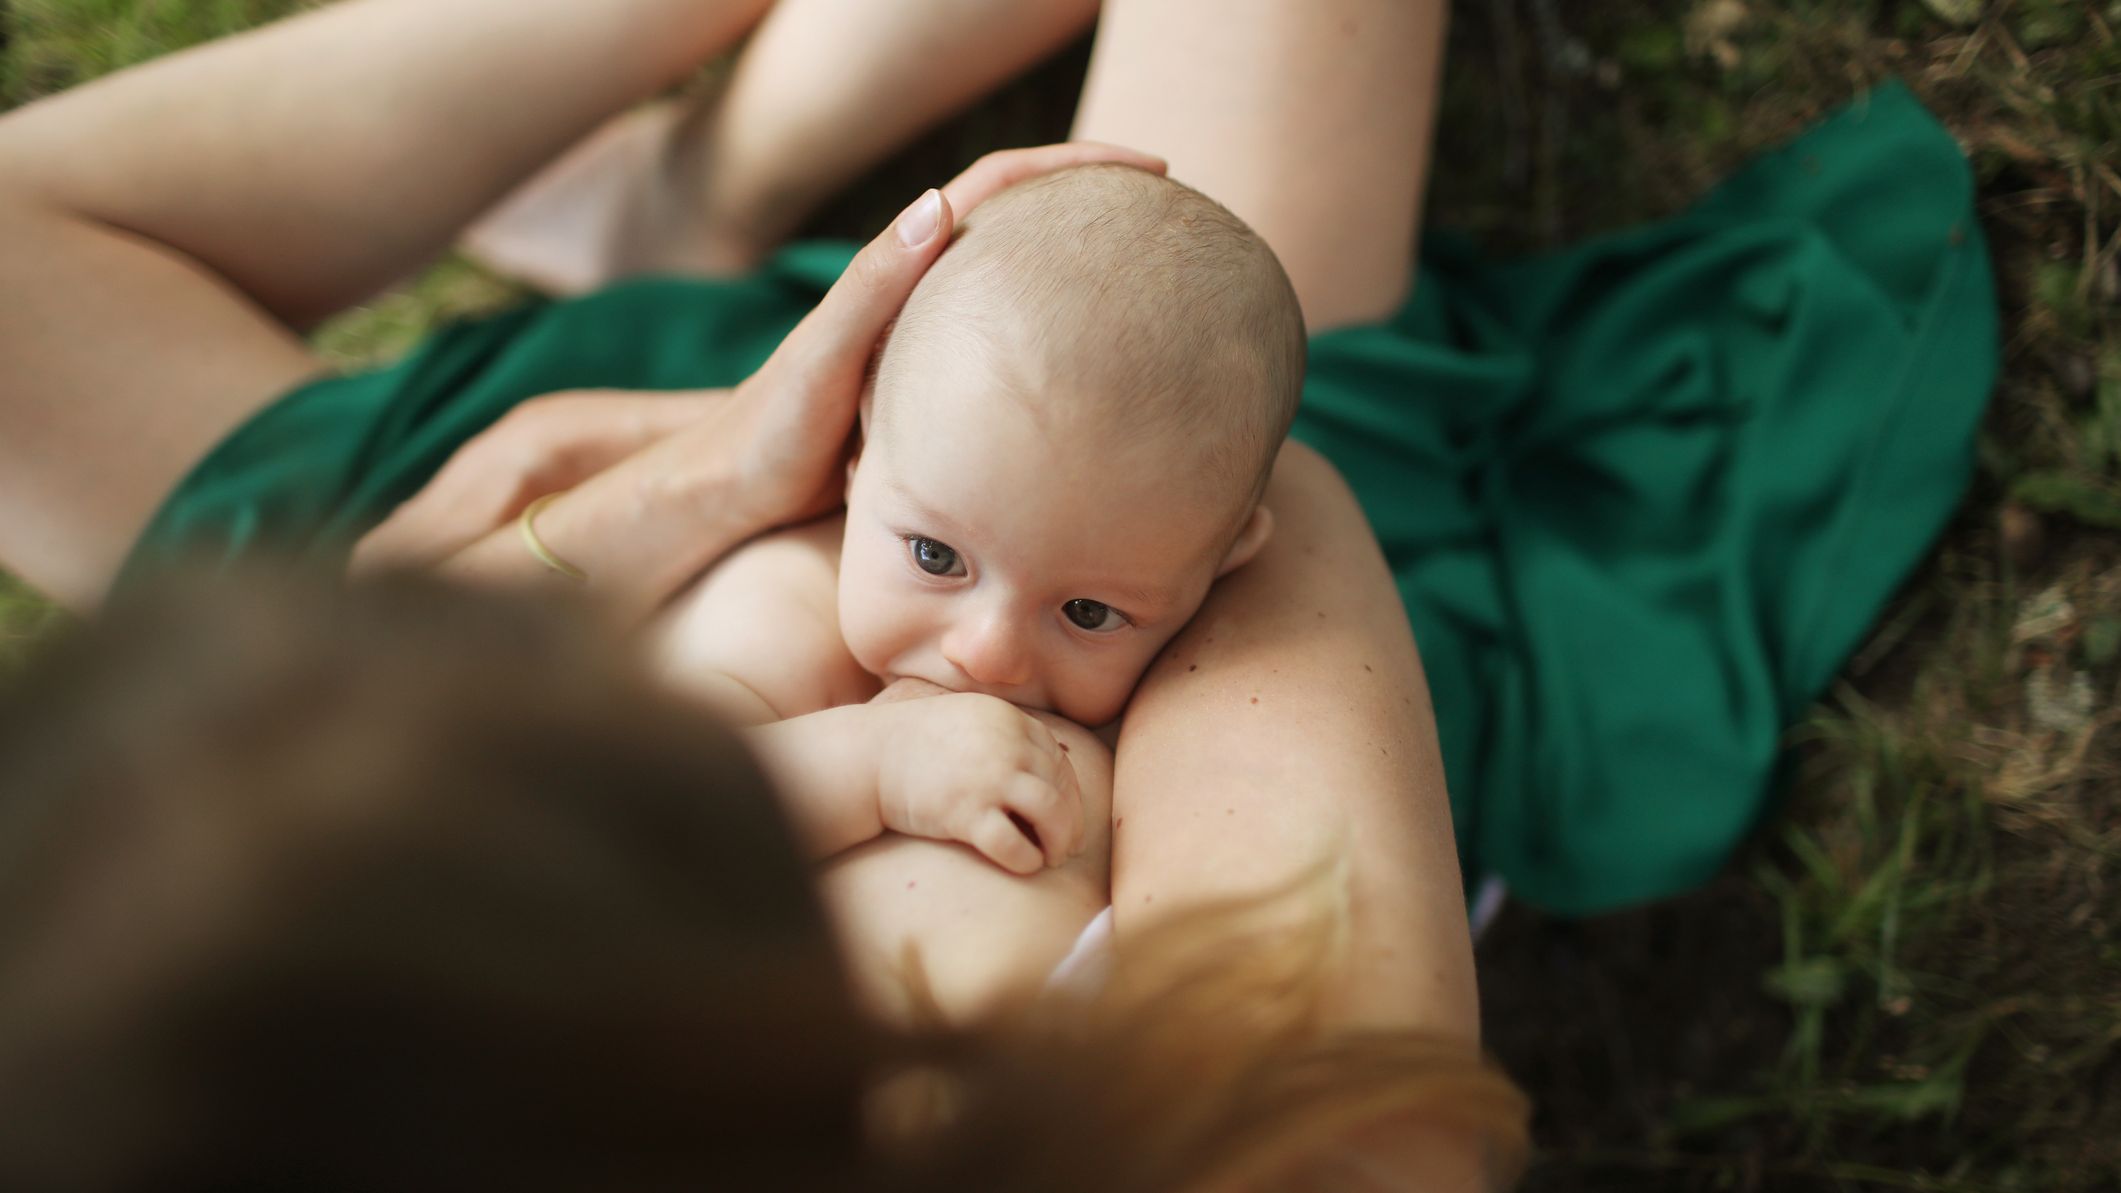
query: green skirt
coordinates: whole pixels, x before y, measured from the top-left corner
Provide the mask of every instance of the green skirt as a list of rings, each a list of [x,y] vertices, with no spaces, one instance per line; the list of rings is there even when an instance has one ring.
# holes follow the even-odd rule
[[[1496,264],[1433,236],[1413,299],[1389,322],[1315,337],[1296,435],[1331,457],[1355,487],[1394,570],[1427,667],[1467,874],[1499,874],[1519,897],[1557,912],[1586,914],[1676,892],[1708,878],[1769,804],[1780,736],[1818,696],[1954,510],[1971,474],[1974,433],[1998,370],[1997,310],[1967,167],[1955,143],[1900,86],[1887,86],[1752,164],[1684,215],[1534,259]],[[127,580],[174,560],[287,550],[331,560],[432,476],[456,448],[518,402],[553,390],[726,387],[749,375],[846,266],[852,245],[803,244],[740,281],[650,280],[444,329],[397,366],[318,381],[282,398],[219,445],[170,496],[128,562]]]

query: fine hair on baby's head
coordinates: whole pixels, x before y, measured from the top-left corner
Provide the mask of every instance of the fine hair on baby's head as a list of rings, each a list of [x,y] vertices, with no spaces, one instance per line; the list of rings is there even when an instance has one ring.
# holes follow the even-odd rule
[[[1239,504],[1232,525],[1256,502],[1295,412],[1307,352],[1302,312],[1287,276],[1266,243],[1226,208],[1182,183],[1123,165],[1089,165],[1058,171],[1015,186],[963,217],[955,241],[912,295],[877,361],[875,420],[903,395],[919,393],[919,379],[905,376],[907,359],[939,348],[972,357],[1038,414],[1053,436],[1089,434],[1114,447],[1147,443],[1172,467],[1192,470]]]

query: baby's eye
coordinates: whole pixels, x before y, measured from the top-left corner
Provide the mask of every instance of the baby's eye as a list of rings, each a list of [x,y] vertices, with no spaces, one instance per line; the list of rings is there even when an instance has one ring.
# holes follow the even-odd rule
[[[953,548],[934,540],[912,535],[907,540],[914,562],[926,573],[937,576],[963,575],[964,570],[961,565],[958,554]]]
[[[1071,622],[1083,630],[1093,632],[1112,632],[1127,625],[1126,617],[1101,602],[1085,599],[1074,599],[1063,605],[1064,612]]]

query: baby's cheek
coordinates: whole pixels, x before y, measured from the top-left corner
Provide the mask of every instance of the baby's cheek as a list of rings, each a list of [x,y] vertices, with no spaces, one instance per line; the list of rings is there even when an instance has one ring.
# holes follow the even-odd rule
[[[864,602],[847,600],[843,597],[839,610],[840,626],[845,643],[851,656],[862,669],[872,674],[881,674],[886,670],[891,654],[880,641],[880,627]]]
[[[843,551],[839,590],[838,613],[842,637],[851,655],[862,668],[872,674],[882,674],[905,647],[903,618],[896,614],[903,602],[892,599],[888,584],[874,572],[873,561],[860,559],[855,551]]]
[[[1057,687],[1053,694],[1056,711],[1087,728],[1097,728],[1119,716],[1155,653],[1150,650],[1146,652],[1113,652],[1110,657],[1083,666],[1070,674],[1064,687]]]

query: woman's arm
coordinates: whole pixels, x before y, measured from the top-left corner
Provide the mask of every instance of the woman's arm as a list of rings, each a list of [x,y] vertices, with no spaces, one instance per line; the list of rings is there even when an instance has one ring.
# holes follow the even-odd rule
[[[1399,597],[1362,511],[1330,465],[1309,449],[1291,443],[1283,452],[1266,499],[1276,512],[1277,534],[1251,563],[1219,583],[1200,612],[1145,676],[1123,725],[1117,758],[1113,892],[1118,942],[1160,915],[1221,898],[1259,893],[1289,884],[1324,858],[1344,863],[1351,918],[1347,965],[1332,983],[1335,1020],[1351,1025],[1427,1029],[1477,1039],[1478,1023],[1471,945],[1428,689]]]
[[[460,225],[594,125],[668,84],[743,34],[766,0],[349,0],[100,80],[0,117],[0,295],[0,361],[0,560],[41,588],[78,607],[95,604],[158,503],[201,455],[252,412],[322,367],[288,328],[305,326],[405,275],[447,244]]]

